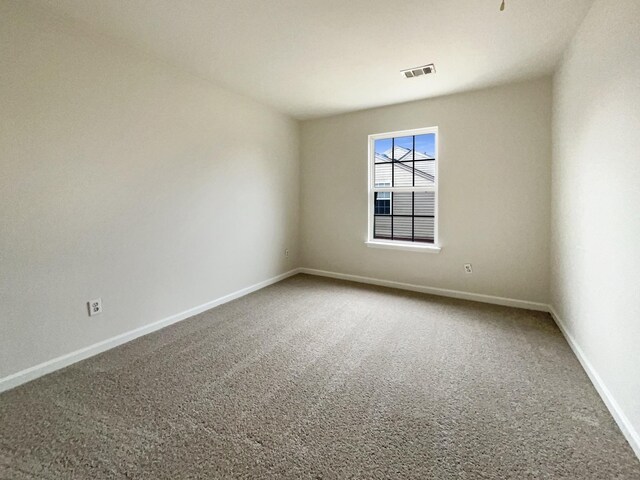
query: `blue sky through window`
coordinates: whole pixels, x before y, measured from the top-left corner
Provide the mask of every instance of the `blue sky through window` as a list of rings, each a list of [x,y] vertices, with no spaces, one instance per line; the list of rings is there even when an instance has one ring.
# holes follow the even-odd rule
[[[430,134],[419,135],[415,136],[415,143],[416,151],[424,153],[431,156],[435,156],[435,134],[429,133]],[[392,138],[375,140],[375,153],[379,154],[383,154],[389,151],[392,145]],[[395,145],[411,149],[413,145],[413,141],[411,136],[406,137],[397,137],[395,140]]]

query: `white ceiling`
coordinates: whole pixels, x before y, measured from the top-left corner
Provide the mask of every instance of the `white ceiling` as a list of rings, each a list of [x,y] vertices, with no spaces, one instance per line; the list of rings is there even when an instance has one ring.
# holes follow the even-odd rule
[[[505,12],[499,12],[499,0],[35,0],[40,4],[87,25],[91,28],[170,62],[237,92],[244,94],[298,118],[309,118],[453,93],[551,73],[561,54],[587,12],[593,0],[506,0]],[[400,69],[435,62],[437,74],[404,80]]]

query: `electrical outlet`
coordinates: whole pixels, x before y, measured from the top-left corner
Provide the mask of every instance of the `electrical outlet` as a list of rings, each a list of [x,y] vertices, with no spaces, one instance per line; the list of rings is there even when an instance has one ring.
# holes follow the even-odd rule
[[[464,263],[464,267],[465,273],[470,274],[472,273],[472,265],[469,263],[465,264]]]
[[[289,249],[285,249],[284,253],[285,257],[289,257]]]
[[[91,300],[87,303],[89,312],[89,316],[93,316],[102,313],[102,304],[101,297],[97,299]]]

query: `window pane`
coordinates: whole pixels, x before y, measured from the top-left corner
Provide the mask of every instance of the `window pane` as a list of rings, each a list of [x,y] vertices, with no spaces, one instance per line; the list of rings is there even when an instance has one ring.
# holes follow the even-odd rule
[[[415,192],[415,200],[414,215],[428,215],[432,216],[435,215],[435,192]]]
[[[411,162],[407,163],[395,162],[393,166],[393,187],[409,187],[413,185],[413,166]]]
[[[393,240],[412,240],[412,217],[393,217]]]
[[[412,198],[413,196],[411,192],[393,193],[393,215],[412,215]]]
[[[392,186],[392,167],[391,163],[375,164],[374,181],[376,186]]]
[[[434,218],[428,218],[414,217],[414,241],[418,241],[432,243],[434,242]]]
[[[376,140],[374,146],[375,153],[376,157],[375,161],[378,162],[383,161],[387,161],[391,158],[392,138],[386,139]]]
[[[376,192],[374,202],[374,214],[379,215],[391,215],[391,194],[388,192]]]
[[[374,238],[380,238],[391,239],[391,217],[384,217],[374,216]]]
[[[415,167],[415,186],[433,186],[435,183],[435,161],[418,161],[414,163]]]
[[[423,158],[435,158],[435,136],[434,132],[429,134],[419,135],[415,136],[415,143],[416,159]]]
[[[413,149],[413,136],[409,136],[407,137],[398,137],[394,139],[394,155],[393,159],[401,161],[413,161],[413,155],[412,153]]]

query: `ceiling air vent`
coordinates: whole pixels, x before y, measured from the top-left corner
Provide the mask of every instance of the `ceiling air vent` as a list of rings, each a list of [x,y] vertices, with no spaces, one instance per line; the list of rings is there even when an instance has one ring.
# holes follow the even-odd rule
[[[400,71],[407,78],[411,78],[433,73],[435,73],[435,68],[433,64],[416,67]]]

